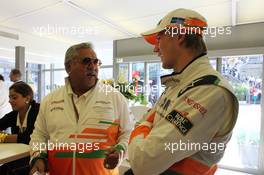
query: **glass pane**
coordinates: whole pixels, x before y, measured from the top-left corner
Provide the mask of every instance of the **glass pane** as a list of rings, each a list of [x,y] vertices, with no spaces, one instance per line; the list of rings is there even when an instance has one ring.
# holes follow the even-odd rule
[[[129,64],[127,63],[121,63],[123,64],[119,64],[119,68],[118,79],[119,82],[128,82],[129,80]]]
[[[223,159],[222,158],[221,164],[239,168],[256,169],[258,168],[258,151],[260,139],[261,108],[260,101],[261,103],[262,90],[261,92],[262,84],[262,71],[263,57],[259,55],[252,55],[250,56],[245,56],[223,57],[222,64],[222,72],[225,77],[229,80],[234,89],[235,94],[239,100],[239,114],[236,125],[234,129],[232,138],[227,147],[227,149]]]
[[[1,58],[0,56],[0,73],[3,77],[4,75],[4,77],[6,84],[10,85],[13,83],[10,80],[9,75],[11,71],[11,68],[12,70],[15,66],[15,63],[11,61],[4,58]]]
[[[50,63],[46,63],[44,66],[44,69],[50,69],[51,68],[51,64]]]
[[[144,84],[144,78],[145,74],[144,67],[144,63],[132,63],[132,78],[134,78],[138,79],[139,84],[143,86]]]
[[[113,79],[113,68],[100,68],[99,71],[99,78],[100,80]]]
[[[53,90],[58,88],[64,85],[65,83],[65,77],[66,77],[68,76],[65,70],[61,70],[57,71],[54,71],[54,87],[51,89]]]
[[[39,64],[33,63],[27,63],[27,70],[34,71],[39,71],[39,66],[38,68]]]
[[[65,68],[64,63],[65,62],[59,62],[54,64],[54,69],[64,69]]]
[[[146,92],[146,88],[144,80],[145,78],[145,74],[144,63],[132,63],[132,76],[130,75],[132,78],[132,85],[133,83],[136,98],[135,101],[136,101],[135,105],[141,104],[143,105],[147,105],[147,95],[145,94]]]
[[[44,85],[44,94],[45,96],[49,94],[51,91],[51,86],[50,82],[51,84],[50,79],[50,71],[44,71],[45,80]]]
[[[216,58],[211,59],[210,57],[210,61],[209,59],[211,65],[212,65],[215,70],[216,70],[217,63]]]
[[[161,85],[160,81],[161,67],[161,63],[148,63],[148,91],[146,95],[148,95],[148,101],[151,107],[152,106],[156,103],[156,102],[160,95]]]
[[[38,102],[41,100],[38,97],[39,91],[38,93],[38,88],[39,72],[39,64],[31,63],[27,63],[26,74],[27,75],[26,82],[30,85],[33,90],[34,94],[34,99]]]

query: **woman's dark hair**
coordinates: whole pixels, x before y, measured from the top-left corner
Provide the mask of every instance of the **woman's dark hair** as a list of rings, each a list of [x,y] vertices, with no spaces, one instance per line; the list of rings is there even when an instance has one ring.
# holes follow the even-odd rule
[[[28,94],[31,98],[31,102],[33,99],[33,91],[32,89],[27,83],[23,82],[17,82],[15,83],[11,86],[10,86],[9,90],[13,89],[15,92],[20,94],[24,97],[28,96]]]

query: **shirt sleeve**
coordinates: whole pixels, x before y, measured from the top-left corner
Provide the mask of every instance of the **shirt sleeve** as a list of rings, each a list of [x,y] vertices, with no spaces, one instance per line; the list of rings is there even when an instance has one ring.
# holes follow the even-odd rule
[[[181,150],[180,146],[182,142],[186,145],[193,143],[198,144],[209,143],[216,134],[223,122],[228,118],[224,116],[227,108],[232,108],[232,104],[230,101],[226,101],[226,95],[228,95],[230,100],[231,93],[230,95],[224,88],[213,86],[204,86],[196,87],[183,94],[177,101],[177,104],[173,104],[169,111],[162,117],[157,111],[155,115],[160,115],[160,119],[155,119],[153,125],[149,127],[151,129],[148,135],[144,139],[144,135],[137,135],[130,142],[128,151],[130,164],[134,174],[142,174],[149,175],[162,173],[175,163],[194,154],[200,150],[192,149],[186,147]]]
[[[0,131],[7,129],[8,127],[12,127],[12,116],[8,114],[11,114],[10,113],[6,114],[3,118],[0,119]]]

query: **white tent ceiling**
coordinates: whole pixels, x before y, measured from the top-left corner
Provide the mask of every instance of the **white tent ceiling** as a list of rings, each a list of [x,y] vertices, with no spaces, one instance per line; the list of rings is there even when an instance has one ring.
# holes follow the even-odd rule
[[[135,37],[139,37],[140,33],[155,26],[161,17],[171,10],[178,8],[190,8],[198,11],[206,17],[210,26],[225,26],[249,23],[264,22],[264,14],[262,8],[264,5],[264,0],[189,0],[187,1],[173,0],[95,0],[10,0],[1,2],[0,11],[0,56],[7,57],[13,57],[15,45],[25,46],[28,55],[27,59],[38,60],[54,60],[62,58],[67,47],[73,44],[84,41],[92,41],[97,49],[102,51],[111,49],[113,40]],[[9,38],[18,36],[18,40]],[[9,33],[8,37],[3,37]]]

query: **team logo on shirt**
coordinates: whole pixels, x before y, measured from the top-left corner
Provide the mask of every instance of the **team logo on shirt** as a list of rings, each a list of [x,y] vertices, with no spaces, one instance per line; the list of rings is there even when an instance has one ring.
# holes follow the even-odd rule
[[[184,100],[187,104],[191,106],[195,109],[196,109],[204,116],[207,111],[207,109],[200,104],[195,101],[192,99],[186,96],[185,95]]]
[[[186,135],[193,126],[193,124],[185,117],[179,112],[175,110],[174,110],[168,114],[165,118],[165,119],[171,123],[176,126],[176,127],[180,132],[181,134]]]

